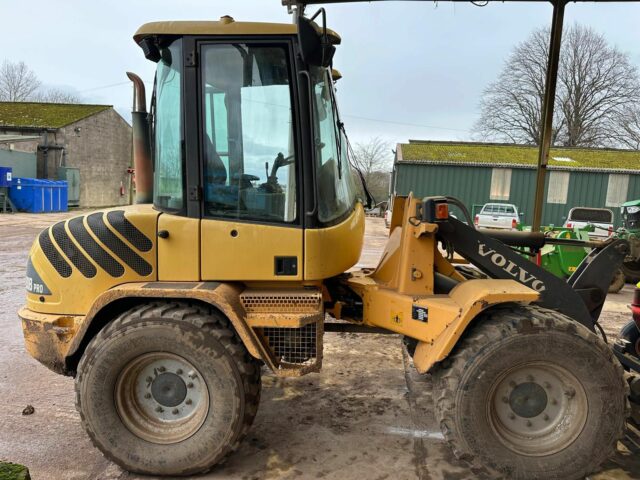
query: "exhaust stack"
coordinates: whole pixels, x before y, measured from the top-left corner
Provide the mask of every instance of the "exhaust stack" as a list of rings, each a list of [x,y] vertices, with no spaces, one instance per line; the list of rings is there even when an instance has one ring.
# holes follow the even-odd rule
[[[153,175],[150,144],[150,134],[148,116],[146,108],[146,100],[145,87],[141,78],[137,75],[131,72],[127,72],[127,76],[133,83],[134,90],[132,116],[133,142],[133,156],[136,186],[135,204],[151,203],[153,196]]]

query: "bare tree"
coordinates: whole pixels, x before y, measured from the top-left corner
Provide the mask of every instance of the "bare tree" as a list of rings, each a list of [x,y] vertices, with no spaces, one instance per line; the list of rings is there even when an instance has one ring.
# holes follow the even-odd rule
[[[354,151],[355,160],[356,164],[362,173],[369,189],[376,201],[380,201],[386,199],[388,194],[392,156],[392,151],[389,143],[378,137],[374,137],[369,142],[356,144]]]
[[[47,88],[37,92],[33,96],[30,100],[48,103],[59,103],[74,104],[81,103],[81,99],[77,95],[70,91],[59,88]]]
[[[15,63],[5,60],[0,67],[0,100],[13,102],[26,101],[37,91],[40,86],[40,82],[34,72],[30,70],[24,62],[19,62]]]
[[[614,130],[620,121],[625,105],[639,98],[639,82],[637,69],[632,65],[627,54],[608,44],[603,36],[588,27],[575,24],[564,33],[559,65],[558,82],[555,103],[552,142],[565,146],[608,146],[620,144]],[[475,128],[483,137],[516,143],[539,144],[541,136],[541,116],[545,77],[548,57],[549,28],[535,30],[524,42],[516,46],[506,62],[497,80],[484,90],[481,102],[481,116]]]
[[[636,104],[626,107],[623,111],[616,129],[616,136],[621,144],[621,145],[631,149],[640,150],[640,104]]]

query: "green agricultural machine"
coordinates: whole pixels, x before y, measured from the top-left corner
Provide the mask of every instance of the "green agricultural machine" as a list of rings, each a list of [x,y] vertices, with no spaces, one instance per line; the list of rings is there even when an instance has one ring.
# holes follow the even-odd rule
[[[552,244],[548,243],[532,258],[541,267],[558,277],[567,280],[577,269],[580,264],[587,256],[592,249],[583,245]],[[574,228],[547,226],[549,227],[541,227],[546,237],[550,238],[570,240],[576,240],[582,242],[590,242],[589,233],[594,231],[594,226],[589,226],[578,229]],[[622,270],[617,270],[614,274],[609,289],[609,293],[617,293],[624,287],[625,281],[625,275]],[[640,229],[639,227],[638,245],[640,254]],[[523,252],[524,255],[531,256],[531,252]],[[523,230],[531,228],[526,226]]]
[[[622,270],[628,282],[632,283],[636,283],[640,281],[640,200],[632,200],[621,205],[621,213],[623,225],[616,233],[619,238],[626,239],[629,243],[630,247],[630,251],[622,266]]]

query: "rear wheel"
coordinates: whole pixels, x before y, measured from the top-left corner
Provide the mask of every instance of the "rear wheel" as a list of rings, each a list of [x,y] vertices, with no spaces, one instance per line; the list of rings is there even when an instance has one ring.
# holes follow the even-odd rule
[[[622,436],[627,409],[626,388],[621,368],[606,345],[586,328],[556,312],[535,307],[514,307],[510,309],[497,309],[486,313],[458,346],[447,362],[449,366],[440,368],[434,373],[436,389],[436,415],[444,435],[458,457],[496,470],[511,478],[527,479],[582,478],[593,471],[611,454],[618,439]]]
[[[636,261],[625,261],[621,268],[625,276],[627,282],[635,284],[640,282],[640,262]]]
[[[180,303],[162,303],[158,302],[137,307],[125,313],[106,327],[89,343],[79,365],[76,380],[76,402],[83,424],[94,444],[109,458],[127,470],[152,475],[187,475],[206,471],[235,449],[246,434],[257,412],[260,390],[260,370],[256,361],[251,358],[223,316],[207,308]]]
[[[630,351],[637,357],[640,359],[640,331],[634,321],[630,321],[624,326],[620,332],[620,338],[629,341],[631,345]]]

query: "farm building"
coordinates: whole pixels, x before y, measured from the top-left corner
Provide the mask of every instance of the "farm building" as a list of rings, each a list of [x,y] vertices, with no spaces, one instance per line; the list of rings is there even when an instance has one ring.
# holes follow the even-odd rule
[[[410,192],[419,197],[438,195],[450,195],[460,198],[473,214],[486,202],[501,202],[515,204],[524,215],[523,222],[530,225],[533,217],[538,147],[525,145],[424,141],[410,140],[408,144],[397,144],[391,187],[392,193],[405,196]],[[577,206],[609,208],[615,212],[617,225],[620,225],[619,206],[627,200],[640,199],[640,152],[635,150],[568,148],[552,148],[547,172],[542,223],[546,225],[559,225],[563,223],[570,208]]]
[[[69,204],[84,207],[96,207],[122,205],[128,202],[129,175],[127,170],[131,165],[132,138],[131,127],[110,105],[98,105],[14,102],[0,102],[0,165],[13,168],[13,176],[56,180],[60,179],[69,181]]]

